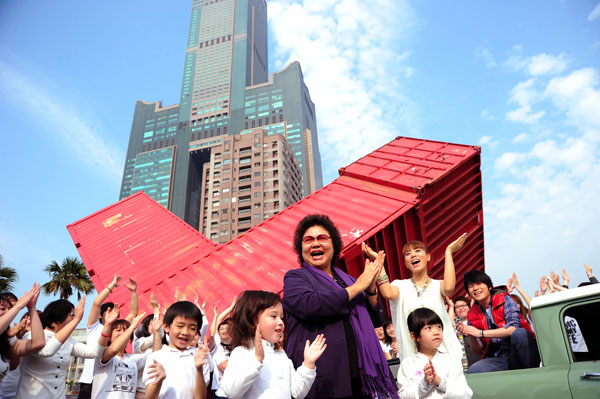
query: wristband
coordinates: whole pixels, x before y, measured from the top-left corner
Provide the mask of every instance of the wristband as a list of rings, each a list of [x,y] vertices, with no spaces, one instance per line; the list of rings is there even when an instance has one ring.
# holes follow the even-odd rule
[[[480,330],[480,338],[484,338],[484,330]]]
[[[106,335],[101,332],[101,336],[107,338],[109,338],[109,335]]]
[[[389,281],[389,279],[387,275],[388,274],[383,274],[385,275],[379,275],[376,280],[378,282],[376,283],[382,282]]]
[[[377,291],[375,290],[374,292],[370,292],[366,290],[365,289],[365,293],[369,296],[375,296],[377,295]]]

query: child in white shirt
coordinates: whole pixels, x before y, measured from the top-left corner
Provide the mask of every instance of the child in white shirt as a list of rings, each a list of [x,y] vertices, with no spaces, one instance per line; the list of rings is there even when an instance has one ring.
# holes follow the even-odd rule
[[[118,305],[114,305],[114,309],[105,313],[104,325],[109,325],[110,333],[105,335],[101,335],[99,342],[102,345],[109,345],[104,351],[102,357],[95,360],[91,396],[96,399],[135,399],[138,375],[145,365],[146,354],[127,354],[123,352],[133,332],[145,314],[137,315],[130,324],[126,319],[115,320],[119,316]]]
[[[204,366],[209,360],[209,349],[205,342],[193,349],[188,348],[202,325],[202,314],[199,308],[189,301],[179,301],[170,306],[165,313],[163,324],[164,331],[169,336],[169,345],[165,345],[159,350],[148,355],[143,376],[146,399],[205,399],[207,395],[206,381],[203,372]]]
[[[326,348],[325,339],[322,334],[317,336],[311,345],[307,340],[304,352],[304,363],[295,371],[292,362],[279,346],[283,339],[284,324],[283,319],[283,309],[280,297],[274,293],[262,291],[245,291],[237,302],[233,311],[231,332],[233,349],[219,387],[228,399],[258,399],[289,398],[302,399],[307,395],[316,376],[315,362],[322,354]]]
[[[406,358],[401,362],[398,377],[398,382],[400,386],[399,394],[400,398],[407,399],[436,398],[459,399],[471,399],[472,391],[467,384],[459,358],[438,351],[443,339],[443,324],[441,318],[433,311],[427,308],[419,308],[409,314],[407,322],[411,337],[417,347],[418,352]]]

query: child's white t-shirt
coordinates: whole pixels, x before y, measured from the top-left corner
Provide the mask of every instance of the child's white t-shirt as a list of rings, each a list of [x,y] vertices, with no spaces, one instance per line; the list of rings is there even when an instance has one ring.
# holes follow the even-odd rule
[[[458,359],[445,353],[437,352],[431,361],[436,373],[441,379],[440,386],[428,385],[424,377],[424,369],[430,359],[423,354],[418,352],[406,358],[401,363],[397,378],[400,388],[398,392],[401,399],[425,398],[429,399],[437,398],[470,399],[473,393],[466,381],[463,371],[462,365]]]
[[[301,399],[306,397],[316,377],[316,369],[309,369],[302,364],[296,371],[292,362],[283,350],[275,350],[273,344],[263,339],[264,358],[262,363],[257,360],[254,347],[250,348],[239,346],[232,351],[220,385],[219,392],[223,392],[228,399],[257,399],[292,398]]]
[[[149,367],[155,360],[162,365],[165,370],[166,377],[163,381],[159,395],[159,399],[194,399],[194,393],[196,374],[196,369],[194,363],[194,350],[190,349],[183,351],[171,347],[167,345],[164,345],[159,351],[153,352],[147,356],[143,374],[143,382],[146,387],[156,379],[148,377]],[[205,384],[208,386],[207,374],[205,370],[211,358],[208,358],[203,370]]]
[[[91,397],[98,399],[134,399],[135,397],[138,375],[138,370],[142,370],[146,360],[147,354],[125,354],[123,357],[115,356],[106,363],[102,364],[101,359],[95,359],[93,384]]]
[[[398,347],[398,357],[401,361],[406,358],[417,352],[415,344],[411,338],[407,323],[407,317],[414,309],[425,307],[430,309],[437,313],[443,323],[443,341],[439,349],[443,352],[448,353],[460,360],[462,357],[462,346],[456,335],[452,324],[449,317],[442,297],[440,288],[441,284],[440,280],[431,279],[429,285],[421,295],[418,295],[413,283],[409,280],[394,280],[391,285],[397,287],[399,291],[399,297],[394,300],[389,300],[391,313]]]

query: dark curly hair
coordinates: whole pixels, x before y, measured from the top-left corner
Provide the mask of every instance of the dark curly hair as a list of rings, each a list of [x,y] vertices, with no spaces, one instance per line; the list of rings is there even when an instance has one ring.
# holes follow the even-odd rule
[[[243,346],[247,348],[251,348],[251,343],[254,339],[256,331],[257,318],[262,311],[278,304],[281,303],[281,298],[276,294],[272,292],[260,291],[252,291],[248,290],[243,292],[237,301],[232,313],[230,332],[232,349],[238,346]]]
[[[299,265],[303,265],[304,261],[302,254],[302,240],[305,233],[308,229],[314,226],[320,226],[327,230],[332,240],[333,250],[332,265],[336,264],[340,253],[343,247],[341,236],[338,229],[328,216],[320,214],[312,214],[303,218],[298,224],[294,233],[294,249],[298,256]]]

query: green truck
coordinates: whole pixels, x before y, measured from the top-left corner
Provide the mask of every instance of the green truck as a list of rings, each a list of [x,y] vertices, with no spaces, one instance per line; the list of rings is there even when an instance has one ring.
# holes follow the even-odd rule
[[[474,393],[473,398],[479,399],[488,398],[521,398],[566,399],[600,398],[600,283],[587,286],[554,293],[534,298],[531,302],[531,309],[541,361],[540,367],[536,368],[466,375],[467,380]]]

